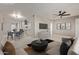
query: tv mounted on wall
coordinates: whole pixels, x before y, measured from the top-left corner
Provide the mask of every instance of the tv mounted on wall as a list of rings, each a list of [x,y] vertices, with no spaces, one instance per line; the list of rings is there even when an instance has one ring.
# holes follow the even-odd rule
[[[48,24],[40,23],[39,24],[39,29],[48,29]]]

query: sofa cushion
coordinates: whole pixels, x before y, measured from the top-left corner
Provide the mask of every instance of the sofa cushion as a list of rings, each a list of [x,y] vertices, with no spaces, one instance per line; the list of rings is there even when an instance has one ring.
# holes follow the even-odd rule
[[[2,50],[6,56],[6,54],[9,55],[15,55],[15,49],[13,45],[13,44],[8,41],[7,40],[3,48],[2,49]],[[5,52],[6,52],[6,53],[5,54]]]
[[[70,47],[70,46],[67,45],[67,44],[63,42],[60,47],[60,54],[63,55],[67,55],[68,51]]]
[[[63,55],[67,55],[68,51],[72,44],[72,39],[74,38],[62,38],[62,43],[60,47],[60,54]]]
[[[79,55],[79,38],[76,38],[73,43],[68,52],[69,55],[77,55],[75,54]]]
[[[73,44],[69,49],[67,54],[70,55],[77,55],[76,51],[75,53],[73,46],[74,48]]]
[[[70,46],[73,44],[74,40],[73,38],[62,38],[62,42],[66,43],[69,47]]]

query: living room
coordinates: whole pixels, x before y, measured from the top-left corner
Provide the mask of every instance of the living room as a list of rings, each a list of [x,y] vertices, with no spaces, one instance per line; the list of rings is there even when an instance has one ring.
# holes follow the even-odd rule
[[[0,50],[2,55],[62,55],[62,53],[60,53],[61,48],[60,48],[63,42],[62,38],[63,39],[65,40],[65,41],[69,46],[67,50],[65,51],[66,53],[66,55],[70,55],[75,54],[73,55],[79,54],[78,51],[78,40],[79,32],[78,28],[79,20],[79,16],[78,12],[79,8],[78,9],[79,5],[78,3],[72,4],[74,3],[66,3],[68,4],[62,3],[36,3],[38,4],[32,3],[16,3],[12,4],[0,4],[0,45],[1,49]],[[37,44],[42,44],[41,41],[45,41],[48,42],[46,45],[45,51],[41,52],[36,52],[36,49],[34,52],[33,49],[32,45],[35,46],[31,43],[35,42],[35,40],[37,40]],[[70,41],[74,41],[75,43],[71,44],[73,43]],[[35,48],[39,50],[42,48],[38,49],[37,47]],[[9,47],[9,50],[7,50],[8,48],[6,47]],[[7,43],[8,41],[8,45]],[[73,51],[72,49],[73,47]],[[68,39],[70,40],[67,40]],[[43,44],[44,46],[44,43]]]

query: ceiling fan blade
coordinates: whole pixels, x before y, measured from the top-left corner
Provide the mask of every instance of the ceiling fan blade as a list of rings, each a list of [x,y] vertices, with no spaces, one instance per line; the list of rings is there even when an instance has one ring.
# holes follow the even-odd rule
[[[59,13],[58,14],[54,14],[52,15],[59,16],[61,18],[64,16],[68,16],[72,14],[67,14],[67,12],[65,11],[61,12],[63,11],[59,11]]]
[[[61,16],[69,16],[71,14],[64,14]]]
[[[65,12],[65,11],[61,13],[63,14],[67,13]]]

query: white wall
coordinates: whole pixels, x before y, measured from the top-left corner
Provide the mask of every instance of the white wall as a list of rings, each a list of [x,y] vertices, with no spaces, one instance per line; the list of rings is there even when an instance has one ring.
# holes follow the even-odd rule
[[[70,18],[61,19],[53,20],[53,32],[52,36],[53,40],[60,42],[62,42],[62,38],[65,37],[66,38],[70,38],[75,36],[75,18],[74,17],[70,17]],[[58,23],[65,23],[66,22],[70,22],[71,24],[71,29],[69,30],[57,30],[57,27],[56,27]]]
[[[1,31],[1,26],[0,26],[0,43],[1,43],[2,40],[6,40],[7,39],[7,32],[11,30],[11,25],[12,23],[17,23],[18,21],[10,17],[8,17],[7,16],[4,18],[4,24],[3,24],[3,32]],[[25,31],[25,35],[23,39],[25,41],[27,40],[27,37],[31,37],[31,39],[29,41],[32,41],[33,40],[32,38],[34,37],[35,34],[35,30],[34,30],[34,21],[33,21],[33,18],[30,16],[27,19],[28,19],[29,26],[28,27],[30,28],[27,31]],[[0,19],[0,25],[1,25],[3,19],[2,20]],[[19,43],[21,43],[22,44],[21,40]],[[26,38],[24,39],[24,38]],[[2,45],[0,44],[0,45]],[[1,18],[1,17],[0,17]],[[25,39],[26,39],[26,40]]]
[[[75,37],[76,39],[74,43],[73,50],[75,53],[79,54],[79,17],[75,19]]]
[[[79,18],[76,18],[75,21],[75,37],[79,37]]]
[[[53,33],[60,34],[60,35],[64,35],[75,36],[75,18],[65,18],[67,19],[62,19],[54,20],[53,23],[54,27],[53,28]],[[70,21],[71,27],[70,25],[70,30],[57,30],[57,24],[60,23],[69,23]]]
[[[51,26],[51,22],[49,20],[45,20],[40,18],[36,18],[35,21],[35,37],[38,39],[51,39],[51,33],[50,30],[51,32],[50,28],[51,30],[50,24]],[[39,23],[49,24],[48,25],[48,29],[39,29]]]
[[[62,19],[62,20],[55,20],[55,21],[46,20],[48,19],[44,20],[44,19],[38,18],[38,17],[34,18],[30,16],[27,18],[29,22],[30,25],[28,31],[26,31],[24,38],[27,38],[29,36],[30,37],[33,37],[29,39],[28,41],[33,41],[34,39],[32,39],[32,38],[40,39],[38,38],[38,34],[40,31],[46,31],[44,32],[45,34],[46,32],[49,33],[49,37],[44,37],[43,35],[42,37],[44,37],[44,38],[50,38],[54,36],[54,34],[64,35],[63,36],[72,36],[72,37],[75,36],[75,18],[72,17],[72,18],[66,18],[66,19]],[[5,36],[7,34],[7,31],[9,31],[10,30],[10,27],[12,23],[16,23],[16,21],[13,19],[9,17],[5,17],[4,19],[6,20],[4,22],[3,34]],[[57,23],[70,22],[71,23],[71,30],[64,30],[64,31],[58,30],[56,29],[56,25]],[[45,23],[48,24],[48,29],[47,30],[39,30],[39,23]],[[0,35],[2,35],[2,33],[0,28],[0,32],[1,34]],[[50,26],[52,24],[52,30],[51,30],[51,27]],[[57,39],[57,41],[61,41]],[[51,31],[53,31],[51,32]],[[51,35],[51,34],[53,34]],[[1,38],[0,39],[1,40]],[[0,22],[1,23],[1,22]],[[1,37],[1,36],[0,36]],[[56,36],[55,36],[56,37]],[[4,39],[4,38],[3,38]],[[25,39],[24,40],[25,40]],[[27,40],[27,39],[26,39]],[[21,42],[20,43],[21,43]]]
[[[19,48],[21,46],[21,43],[22,45],[29,43],[32,41],[37,39],[40,39],[40,38],[38,38],[38,34],[39,32],[43,31],[44,33],[47,33],[47,34],[49,35],[48,37],[44,37],[43,35],[42,37],[47,38],[49,37],[49,38],[51,38],[51,33],[50,33],[51,29],[50,29],[51,22],[47,20],[43,20],[39,18],[34,18],[30,16],[27,18],[29,23],[29,29],[27,31],[25,31],[23,38],[20,41],[18,41],[19,42]],[[3,38],[3,41],[5,41],[7,35],[7,32],[10,31],[10,27],[12,23],[17,23],[18,21],[15,21],[16,20],[10,17],[6,17],[4,18],[5,20],[4,19],[3,34],[1,33],[1,29],[0,29],[0,32],[1,34],[0,35],[3,35],[3,37],[0,36],[1,37],[1,40],[0,41],[2,41]],[[48,29],[47,30],[39,30],[39,23],[45,23],[45,24],[48,24]],[[24,42],[27,42],[27,43]],[[18,42],[17,45],[18,45]],[[48,34],[49,33],[49,34]],[[5,37],[5,38],[4,38]],[[1,43],[1,42],[0,42]]]

